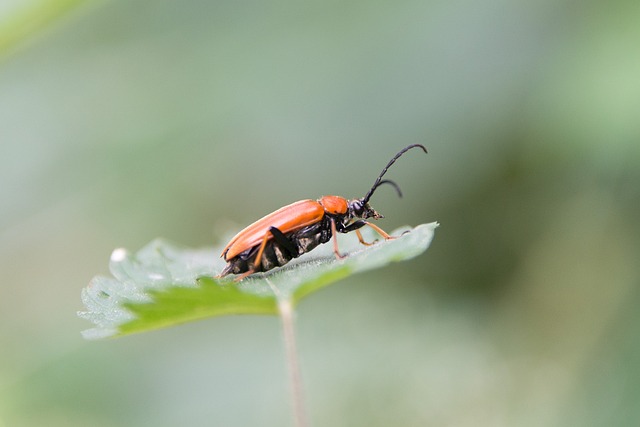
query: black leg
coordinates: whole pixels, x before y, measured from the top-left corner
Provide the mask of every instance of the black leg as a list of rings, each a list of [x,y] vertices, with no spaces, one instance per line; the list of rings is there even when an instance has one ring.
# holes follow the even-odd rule
[[[358,229],[368,224],[366,221],[362,220],[357,220],[345,227],[340,230],[338,230],[342,233],[347,233]]]
[[[283,247],[287,251],[288,251],[291,257],[295,258],[299,255],[296,247],[278,228],[271,226],[269,230],[273,236],[275,241]]]

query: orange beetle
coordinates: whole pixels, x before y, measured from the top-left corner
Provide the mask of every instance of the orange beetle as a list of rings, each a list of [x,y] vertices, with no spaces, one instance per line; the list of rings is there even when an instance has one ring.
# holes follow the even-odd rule
[[[237,281],[257,272],[267,271],[286,264],[292,259],[312,250],[320,244],[328,242],[333,236],[334,253],[338,259],[343,258],[338,249],[336,234],[355,231],[360,243],[367,245],[371,244],[364,241],[359,229],[367,224],[385,239],[394,238],[366,219],[370,218],[377,219],[384,217],[369,206],[368,201],[379,186],[386,183],[392,185],[401,198],[402,194],[396,182],[381,179],[392,164],[402,155],[411,148],[418,147],[427,152],[426,148],[420,144],[413,144],[404,148],[393,157],[382,171],[367,194],[363,198],[348,200],[339,196],[324,196],[317,200],[302,200],[281,208],[251,224],[233,237],[223,250],[221,255],[228,264],[217,277],[223,277],[229,274],[239,275]]]

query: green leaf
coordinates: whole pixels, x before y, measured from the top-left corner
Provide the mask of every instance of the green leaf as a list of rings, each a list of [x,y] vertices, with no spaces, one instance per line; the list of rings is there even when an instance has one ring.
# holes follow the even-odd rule
[[[9,13],[0,14],[0,59],[26,40],[41,32],[52,23],[59,21],[70,13],[86,3],[97,2],[94,0],[23,0],[15,6],[8,9]]]
[[[381,267],[391,262],[410,259],[424,252],[429,247],[438,222],[415,227],[398,229],[392,233],[397,239],[378,242],[371,246],[362,246],[353,234],[338,235],[340,251],[349,255],[338,261],[333,254],[331,244],[323,245],[282,267],[266,273],[253,275],[237,283],[228,277],[217,279],[213,278],[226,264],[219,256],[221,248],[193,249],[179,247],[162,240],[155,240],[134,255],[123,249],[116,249],[111,256],[110,268],[113,278],[95,277],[82,292],[82,300],[87,310],[77,314],[81,317],[91,321],[97,326],[82,333],[85,338],[92,339],[116,336],[160,328],[209,317],[228,314],[278,314],[278,298],[286,298],[295,304],[303,298],[325,286],[355,273]],[[376,238],[370,230],[363,230],[364,238],[370,241]]]

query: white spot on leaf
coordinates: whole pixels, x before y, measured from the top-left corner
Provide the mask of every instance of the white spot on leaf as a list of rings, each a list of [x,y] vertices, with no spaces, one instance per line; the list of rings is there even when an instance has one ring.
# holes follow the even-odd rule
[[[119,248],[114,250],[111,256],[111,261],[114,262],[119,262],[123,261],[126,257],[127,253],[126,249],[123,248]]]

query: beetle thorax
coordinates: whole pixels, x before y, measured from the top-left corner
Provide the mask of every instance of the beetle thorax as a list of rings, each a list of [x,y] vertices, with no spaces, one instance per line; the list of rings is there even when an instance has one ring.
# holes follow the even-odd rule
[[[345,198],[338,196],[322,196],[318,201],[323,208],[327,214],[334,215],[343,215],[347,214],[348,210],[348,202]]]

